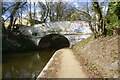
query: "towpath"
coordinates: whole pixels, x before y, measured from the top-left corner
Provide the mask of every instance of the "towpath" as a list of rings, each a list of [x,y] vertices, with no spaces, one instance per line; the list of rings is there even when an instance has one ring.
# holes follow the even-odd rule
[[[58,50],[55,54],[57,54],[52,58],[54,59],[49,62],[51,63],[47,65],[48,68],[47,69],[42,71],[42,73],[37,77],[40,78],[88,78],[88,77],[84,72],[81,66],[80,67],[80,63],[76,60],[78,59],[75,59],[75,57],[71,49],[67,48],[62,49]],[[51,74],[56,74],[54,75]],[[56,60],[58,61],[55,61]],[[55,64],[56,63],[58,64]]]
[[[61,67],[59,71],[60,71],[58,77],[59,78],[89,78],[87,76],[83,71],[81,66],[80,65],[80,64],[75,58],[71,49],[61,49]]]

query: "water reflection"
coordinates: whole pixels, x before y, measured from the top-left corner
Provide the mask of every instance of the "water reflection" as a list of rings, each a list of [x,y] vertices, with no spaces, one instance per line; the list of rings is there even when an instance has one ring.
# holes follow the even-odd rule
[[[40,72],[46,64],[52,55],[53,55],[54,51],[44,51],[40,52],[32,52],[26,53],[10,54],[3,54],[3,66],[2,64],[3,68],[3,75],[2,73],[3,78],[32,78],[39,74]]]

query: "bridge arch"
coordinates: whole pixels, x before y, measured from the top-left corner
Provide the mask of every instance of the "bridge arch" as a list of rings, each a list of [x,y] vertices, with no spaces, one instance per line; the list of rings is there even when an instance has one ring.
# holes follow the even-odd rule
[[[42,49],[48,48],[53,49],[58,49],[68,47],[70,47],[70,43],[68,39],[63,35],[59,34],[51,34],[47,35],[41,38],[41,39],[38,44],[39,48]]]

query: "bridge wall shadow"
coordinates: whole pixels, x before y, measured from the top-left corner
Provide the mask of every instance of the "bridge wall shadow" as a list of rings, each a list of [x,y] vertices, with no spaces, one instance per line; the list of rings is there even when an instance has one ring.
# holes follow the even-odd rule
[[[57,50],[61,48],[69,47],[70,46],[70,42],[69,41],[65,36],[58,34],[50,34],[48,35],[47,35],[41,38],[41,39],[39,43],[39,49],[42,50],[47,50],[45,49],[49,50],[52,49]]]

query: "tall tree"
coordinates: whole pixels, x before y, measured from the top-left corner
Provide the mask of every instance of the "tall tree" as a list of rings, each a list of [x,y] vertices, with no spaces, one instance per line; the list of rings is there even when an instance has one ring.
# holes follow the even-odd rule
[[[110,35],[114,33],[114,31],[118,29],[119,26],[120,28],[120,18],[119,20],[120,14],[120,1],[118,2],[109,2],[108,5],[108,9],[106,17],[107,25],[107,27],[106,25],[108,32],[107,30],[108,35]]]
[[[9,31],[10,30],[12,25],[13,25],[14,16],[19,7],[21,3],[22,2],[16,2],[15,6],[11,14],[10,15],[10,23],[8,27]]]
[[[36,18],[35,19],[36,15],[35,17],[36,13],[36,5],[34,1],[34,23],[35,25],[35,20]]]
[[[4,19],[4,22],[9,19],[10,19],[10,22],[8,26],[7,27],[8,30],[11,30],[14,23],[15,18],[14,20],[14,18],[18,17],[15,15],[18,15],[18,10],[23,7],[26,3],[27,2],[3,2],[3,8],[2,12],[4,12],[1,14],[6,16],[6,13],[8,17],[7,17],[5,21]]]
[[[30,0],[29,9],[30,7],[29,14],[30,20],[29,20],[31,25],[33,25],[32,17],[32,13],[31,9],[32,11],[31,5],[32,5]]]
[[[92,3],[93,9],[95,13],[95,18],[97,22],[98,29],[97,36],[99,36],[103,34],[104,35],[106,35],[106,31],[105,24],[102,13],[101,8],[98,2],[98,0],[92,0]]]

